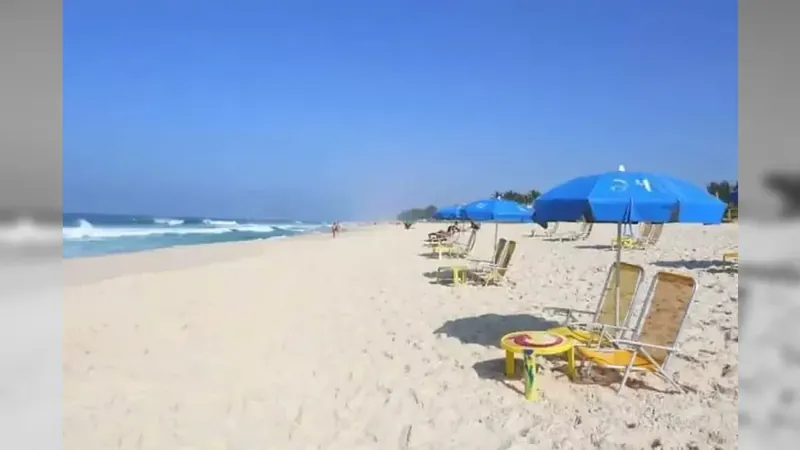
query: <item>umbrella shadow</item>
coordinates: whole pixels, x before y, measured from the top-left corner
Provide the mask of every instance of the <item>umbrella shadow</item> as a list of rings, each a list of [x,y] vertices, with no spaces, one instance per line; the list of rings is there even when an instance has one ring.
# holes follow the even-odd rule
[[[573,248],[579,249],[598,250],[609,250],[613,249],[613,245],[603,244],[583,244],[581,245],[577,245]]]
[[[437,270],[433,271],[423,272],[424,277],[430,280],[429,284],[433,285],[452,286],[454,283],[453,275],[451,270]]]
[[[505,375],[505,362],[504,358],[499,358],[477,362],[473,365],[473,369],[479,378],[491,381],[495,381],[519,395],[524,395],[524,390],[520,383],[522,370],[517,370],[512,378]]]
[[[659,267],[680,269],[693,270],[698,270],[717,268],[727,264],[719,260],[670,260],[666,261],[656,261],[651,264]]]
[[[439,259],[438,254],[434,252],[422,252],[424,253],[419,253],[418,256],[428,259]]]
[[[476,344],[488,347],[495,347],[500,348],[500,337],[515,331],[542,331],[560,326],[558,322],[527,314],[506,315],[492,314],[485,314],[480,316],[466,317],[447,321],[434,331],[434,334],[443,334],[457,339],[466,344]]]
[[[656,261],[651,264],[659,267],[676,269],[693,270],[702,270],[711,274],[733,274],[737,273],[735,266],[731,263],[720,260],[675,260],[673,261]]]

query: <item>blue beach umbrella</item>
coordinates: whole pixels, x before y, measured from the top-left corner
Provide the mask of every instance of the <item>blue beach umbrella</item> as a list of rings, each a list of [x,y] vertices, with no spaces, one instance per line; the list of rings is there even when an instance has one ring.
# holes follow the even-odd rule
[[[512,201],[498,198],[496,199],[486,199],[475,201],[464,206],[461,211],[461,218],[464,219],[479,222],[495,222],[495,232],[494,243],[496,250],[499,223],[520,223],[531,222],[533,217],[533,210],[519,203]]]
[[[472,202],[464,206],[461,213],[461,218],[476,221],[485,221],[511,223],[532,222],[532,210],[521,204],[513,201],[502,199],[485,199]]]
[[[449,206],[438,209],[434,215],[434,218],[442,220],[452,220],[460,218],[462,207],[459,205],[452,205],[454,206]]]
[[[702,188],[690,183],[667,175],[641,172],[627,172],[623,170],[576,178],[554,188],[538,197],[534,204],[536,221],[575,221],[583,219],[590,222],[623,224],[643,222],[666,223],[672,222],[695,223],[720,223],[724,214],[726,205]]]
[[[617,224],[617,241],[621,239],[623,225],[641,222],[664,223],[674,222],[716,224],[721,223],[727,206],[704,189],[693,184],[664,174],[625,171],[624,165],[617,171],[575,178],[556,187],[538,197],[534,204],[534,218],[535,222],[558,221],[577,221],[582,219],[588,222]],[[622,245],[617,244],[617,277],[619,277]],[[619,291],[617,286],[617,310],[619,305]]]

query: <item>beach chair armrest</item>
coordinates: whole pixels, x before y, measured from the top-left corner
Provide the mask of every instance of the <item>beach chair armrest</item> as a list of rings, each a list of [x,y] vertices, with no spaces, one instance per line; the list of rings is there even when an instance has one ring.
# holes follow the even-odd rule
[[[623,339],[616,339],[615,342],[621,344],[628,345],[634,347],[639,347],[645,349],[649,348],[668,351],[672,353],[687,356],[693,356],[675,347],[670,347],[652,344],[644,343],[636,341]]]
[[[480,269],[491,268],[495,266],[493,262],[485,260],[466,259],[466,261],[470,264],[473,269]]]
[[[625,326],[619,326],[604,324],[593,322],[577,322],[573,324],[582,326],[605,329],[618,330],[628,331],[632,329]]]

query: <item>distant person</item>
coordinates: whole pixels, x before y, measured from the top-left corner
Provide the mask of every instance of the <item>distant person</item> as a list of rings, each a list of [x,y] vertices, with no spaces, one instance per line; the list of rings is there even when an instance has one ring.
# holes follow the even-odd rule
[[[406,230],[410,230],[413,224],[413,223],[409,221],[404,221],[403,224]]]
[[[340,230],[339,226],[339,222],[334,222],[331,227],[333,238],[336,238]]]
[[[459,224],[457,221],[452,224],[453,225],[448,226],[446,230],[448,234],[452,235],[453,234],[460,231]]]

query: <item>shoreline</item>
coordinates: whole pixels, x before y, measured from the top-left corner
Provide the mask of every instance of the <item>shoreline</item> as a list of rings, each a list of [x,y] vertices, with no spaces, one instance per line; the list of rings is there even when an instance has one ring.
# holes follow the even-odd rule
[[[65,286],[74,286],[95,283],[132,274],[179,270],[216,264],[257,257],[273,245],[286,241],[313,241],[326,239],[333,239],[329,233],[319,231],[287,236],[241,241],[215,242],[167,247],[138,251],[82,256],[62,259]],[[345,238],[352,233],[368,231],[372,228],[379,228],[383,225],[359,225],[350,227],[335,239]],[[149,260],[146,264],[141,261],[143,256]]]

